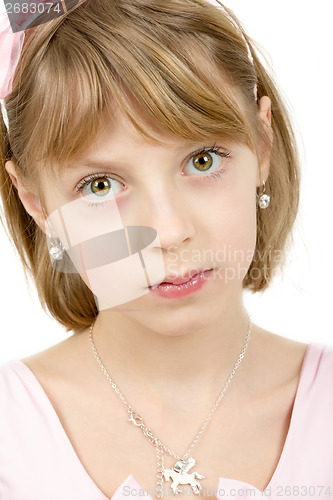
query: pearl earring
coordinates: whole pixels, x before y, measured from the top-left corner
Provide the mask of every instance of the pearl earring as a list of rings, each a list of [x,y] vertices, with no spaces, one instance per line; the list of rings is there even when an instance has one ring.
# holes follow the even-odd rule
[[[259,206],[261,209],[265,209],[269,206],[270,202],[270,198],[271,199],[269,195],[265,194],[265,181],[263,181],[263,190],[261,194],[259,196],[257,193],[258,202]]]
[[[62,260],[64,255],[65,250],[59,238],[52,238],[50,234],[48,236],[48,242],[49,254],[51,258],[52,259],[58,261]]]

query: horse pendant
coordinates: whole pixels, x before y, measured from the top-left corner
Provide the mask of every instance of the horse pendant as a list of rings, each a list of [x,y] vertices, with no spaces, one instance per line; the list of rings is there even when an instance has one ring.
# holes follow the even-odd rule
[[[178,489],[178,485],[183,484],[188,484],[191,486],[193,494],[199,495],[200,491],[202,488],[200,484],[196,479],[202,479],[206,477],[196,472],[188,473],[188,472],[195,464],[195,459],[190,458],[186,461],[182,460],[178,461],[172,469],[165,469],[163,472],[164,479],[168,480],[172,479],[171,487],[175,495],[183,492]]]

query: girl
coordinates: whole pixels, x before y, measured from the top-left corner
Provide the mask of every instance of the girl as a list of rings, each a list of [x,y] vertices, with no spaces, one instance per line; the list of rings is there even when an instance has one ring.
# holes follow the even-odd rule
[[[254,325],[243,303],[243,290],[260,291],[267,289],[289,243],[299,203],[299,162],[293,130],[278,89],[261,63],[248,36],[230,9],[217,2],[202,0],[83,0],[57,17],[26,29],[24,40],[16,38],[16,59],[2,83],[4,103],[1,124],[1,189],[4,219],[24,264],[34,279],[42,304],[73,336],[28,358],[3,363],[0,370],[0,492],[3,499],[119,499],[131,496],[159,497],[175,494],[244,498],[258,496],[312,498],[332,494],[333,437],[330,428],[333,411],[333,396],[326,383],[333,370],[333,351],[328,345],[297,343]]]

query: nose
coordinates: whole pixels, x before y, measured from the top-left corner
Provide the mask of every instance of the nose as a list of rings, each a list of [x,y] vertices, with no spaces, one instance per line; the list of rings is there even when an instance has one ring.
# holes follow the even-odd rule
[[[168,250],[171,247],[179,247],[184,242],[193,238],[195,231],[194,221],[191,216],[191,206],[190,201],[185,198],[174,186],[172,190],[164,188],[162,189],[153,191],[145,192],[141,201],[140,205],[145,207],[143,212],[141,211],[142,218],[139,224],[150,226],[157,230],[160,244],[160,248]]]

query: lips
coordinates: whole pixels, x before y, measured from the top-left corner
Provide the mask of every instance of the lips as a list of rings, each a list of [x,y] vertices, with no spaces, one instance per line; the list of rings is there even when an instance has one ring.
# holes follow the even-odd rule
[[[163,283],[167,283],[176,285],[180,285],[185,283],[195,276],[204,272],[210,270],[210,268],[208,269],[203,269],[199,270],[197,269],[190,271],[185,274],[181,276],[173,277],[166,277],[164,281],[162,283],[158,283],[155,285],[153,285],[154,287],[159,285]]]

